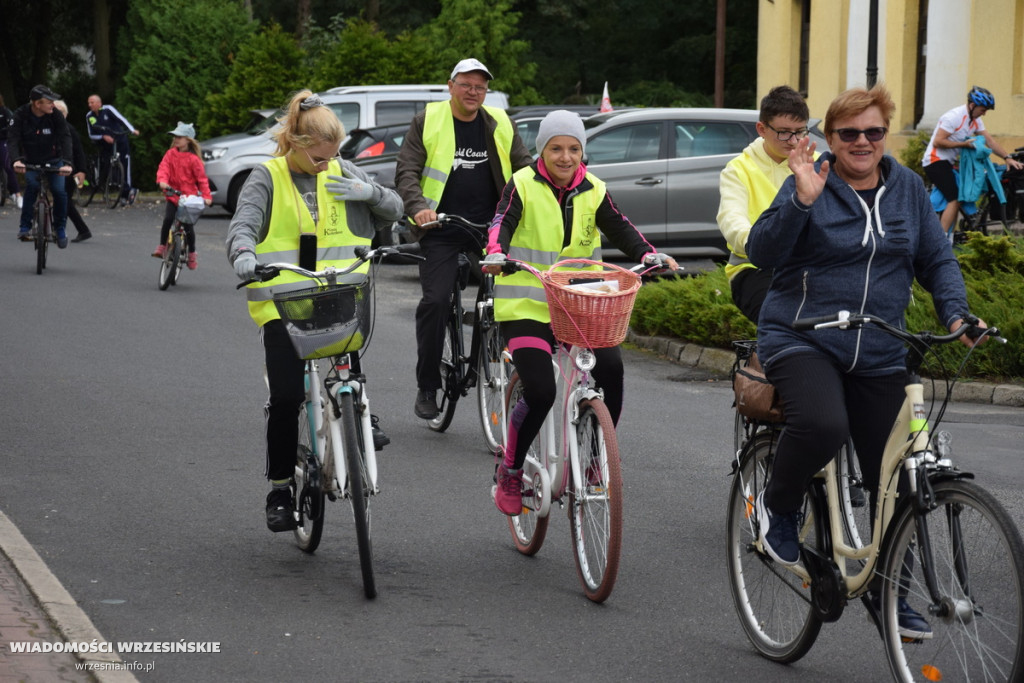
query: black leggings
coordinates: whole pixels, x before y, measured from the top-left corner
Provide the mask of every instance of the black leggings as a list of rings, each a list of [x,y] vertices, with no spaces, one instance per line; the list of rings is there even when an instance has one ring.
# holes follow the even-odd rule
[[[552,363],[552,350],[555,340],[549,324],[531,320],[517,320],[500,323],[502,335],[512,351],[513,364],[522,381],[523,399],[512,410],[508,447],[514,457],[510,469],[521,469],[530,445],[537,436],[556,398],[556,386]],[[616,425],[620,416],[623,403],[624,372],[620,347],[594,349],[597,362],[591,374],[604,393],[604,401]],[[505,457],[508,465],[509,455],[507,451]]]
[[[167,244],[170,231],[175,219],[177,210],[177,205],[168,200],[165,204],[165,213],[163,223],[161,229],[161,235],[160,244]],[[185,224],[186,238],[187,248],[189,252],[195,252],[195,237],[194,226],[190,224]]]
[[[902,372],[881,376],[865,377],[846,374],[824,355],[814,352],[796,352],[773,360],[765,366],[766,376],[777,387],[786,417],[786,425],[779,439],[773,472],[765,490],[765,505],[775,513],[787,514],[800,508],[804,494],[813,476],[834,457],[849,435],[853,441],[866,489],[874,496],[878,488],[882,455],[892,426],[903,403],[906,374]]]

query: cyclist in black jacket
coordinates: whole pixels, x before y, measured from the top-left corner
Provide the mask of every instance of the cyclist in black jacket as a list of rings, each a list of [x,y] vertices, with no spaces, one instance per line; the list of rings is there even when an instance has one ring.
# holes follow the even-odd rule
[[[19,239],[26,240],[30,238],[33,208],[41,186],[40,172],[26,169],[25,164],[59,166],[59,170],[48,174],[53,203],[53,221],[59,249],[68,246],[65,231],[67,216],[67,198],[64,177],[71,173],[72,145],[69,128],[62,114],[54,109],[54,102],[61,97],[44,85],[36,85],[30,92],[30,102],[15,110],[14,121],[9,131],[8,150],[14,161],[13,165],[16,172],[25,174],[26,184],[18,234]]]

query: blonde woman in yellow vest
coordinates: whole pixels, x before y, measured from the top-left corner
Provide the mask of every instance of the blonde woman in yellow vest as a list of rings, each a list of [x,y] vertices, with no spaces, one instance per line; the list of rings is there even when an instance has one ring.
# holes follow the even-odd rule
[[[405,214],[414,220],[413,235],[419,239],[424,260],[418,264],[422,295],[416,313],[417,359],[417,394],[413,412],[421,419],[433,420],[439,413],[436,395],[441,386],[440,370],[443,347],[444,327],[461,251],[479,260],[487,236],[454,227],[430,230],[419,227],[436,220],[439,212],[458,215],[479,224],[490,222],[502,190],[513,172],[530,164],[532,158],[505,112],[483,104],[492,75],[480,61],[470,58],[459,62],[452,71],[448,86],[451,97],[448,101],[431,103],[413,119],[397,158],[396,187],[404,202]]]
[[[242,188],[226,241],[227,254],[239,278],[251,280],[257,263],[290,262],[315,271],[331,265],[344,269],[355,260],[355,247],[369,244],[376,231],[392,224],[402,216],[401,200],[395,192],[372,182],[359,168],[336,157],[345,132],[341,123],[319,97],[304,89],[293,96],[275,134],[277,145],[274,158],[255,168]],[[285,272],[269,282],[248,285],[247,294],[249,313],[259,327],[265,354],[269,396],[266,408],[266,474],[272,486],[266,505],[267,525],[274,532],[295,528],[292,476],[298,436],[298,412],[304,396],[303,376],[304,362],[296,354],[273,303],[273,294],[314,286],[311,281],[296,274]],[[375,429],[374,441],[383,445],[388,439]],[[366,267],[349,275],[355,278],[366,278]]]
[[[730,282],[733,301],[743,314],[756,325],[759,313],[771,280],[771,272],[757,269],[746,257],[746,241],[751,228],[763,211],[770,206],[782,184],[792,173],[789,167],[789,153],[808,132],[809,109],[802,96],[788,86],[777,86],[761,100],[759,120],[756,125],[759,137],[726,165],[720,176],[720,205],[717,221],[732,255],[725,269]]]
[[[548,114],[540,124],[536,143],[541,155],[534,164],[515,173],[505,188],[491,224],[484,270],[498,276],[501,265],[486,265],[488,260],[517,259],[542,271],[563,258],[581,258],[599,260],[602,231],[617,248],[639,263],[656,251],[615,205],[601,180],[588,173],[582,161],[586,138],[583,123],[577,114],[562,109]],[[496,505],[503,514],[516,515],[521,512],[522,466],[528,449],[553,404],[556,388],[550,360],[554,341],[543,287],[534,275],[524,271],[495,279],[495,314],[523,384],[524,396],[511,412],[507,444],[497,472]],[[593,373],[613,420],[617,423],[623,403],[623,366],[619,347],[595,350],[597,364]],[[678,267],[672,258],[663,257],[671,269]]]

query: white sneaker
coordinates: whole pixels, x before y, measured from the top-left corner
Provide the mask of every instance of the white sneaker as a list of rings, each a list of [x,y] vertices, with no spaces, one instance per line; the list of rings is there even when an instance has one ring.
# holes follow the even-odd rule
[[[21,194],[17,194],[16,193],[15,198],[16,207],[19,209],[23,208],[23,198]]]

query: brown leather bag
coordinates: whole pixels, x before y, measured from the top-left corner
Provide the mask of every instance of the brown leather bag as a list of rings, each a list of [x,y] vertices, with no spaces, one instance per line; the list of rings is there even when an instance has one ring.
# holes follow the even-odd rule
[[[766,422],[784,422],[783,409],[775,387],[766,378],[755,351],[752,351],[744,364],[739,359],[734,367],[733,382],[736,410],[742,415],[751,419]]]

